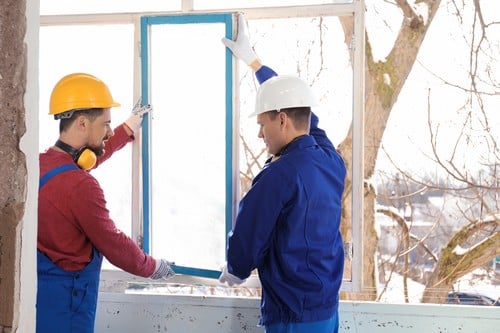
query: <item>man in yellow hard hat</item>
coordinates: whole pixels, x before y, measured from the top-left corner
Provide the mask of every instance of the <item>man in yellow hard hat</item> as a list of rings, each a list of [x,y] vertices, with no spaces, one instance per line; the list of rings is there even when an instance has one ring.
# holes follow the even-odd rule
[[[261,315],[260,323],[267,333],[293,332],[298,333],[337,333],[339,324],[338,316],[339,292],[342,279],[344,262],[343,240],[340,232],[341,204],[346,172],[344,162],[323,130],[318,127],[319,118],[310,109],[317,105],[316,99],[307,83],[295,76],[278,75],[269,67],[262,65],[250,44],[246,32],[246,23],[241,13],[238,20],[238,38],[234,41],[223,38],[223,43],[239,58],[252,68],[260,84],[256,99],[255,109],[251,116],[255,116],[259,127],[258,135],[265,143],[270,157],[258,175],[253,179],[251,188],[241,200],[235,223],[228,239],[227,261],[219,280],[232,286],[243,283],[253,270],[257,268],[262,286]]]
[[[113,130],[111,126],[111,108],[119,106],[114,100],[106,84],[96,77],[85,73],[73,73],[62,78],[55,86],[51,94],[49,114],[59,121],[59,138],[55,144],[40,155],[40,176],[38,208],[37,266],[38,278],[36,333],[70,332],[93,333],[102,259],[106,257],[114,265],[132,274],[153,279],[168,278],[175,274],[167,260],[154,258],[144,253],[131,238],[118,229],[110,217],[103,191],[98,182],[89,172],[134,139],[134,133],[140,129],[143,115],[151,110],[149,105],[136,109],[125,122]]]

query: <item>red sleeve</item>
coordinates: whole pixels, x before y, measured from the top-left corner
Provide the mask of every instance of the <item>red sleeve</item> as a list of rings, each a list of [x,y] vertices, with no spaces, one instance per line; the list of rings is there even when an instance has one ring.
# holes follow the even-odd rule
[[[120,230],[116,226],[110,218],[103,192],[96,179],[88,175],[87,179],[80,183],[77,190],[72,192],[72,200],[74,203],[73,210],[83,231],[93,245],[114,265],[132,274],[144,277],[148,277],[152,275],[156,267],[154,258],[144,253],[133,240]]]
[[[105,150],[104,155],[98,157],[96,165],[93,167],[95,168],[101,164],[113,155],[113,153],[121,149],[128,143],[135,139],[134,135],[130,136],[126,133],[124,126],[126,126],[125,124],[121,124],[113,130],[114,134],[106,141],[105,146]]]

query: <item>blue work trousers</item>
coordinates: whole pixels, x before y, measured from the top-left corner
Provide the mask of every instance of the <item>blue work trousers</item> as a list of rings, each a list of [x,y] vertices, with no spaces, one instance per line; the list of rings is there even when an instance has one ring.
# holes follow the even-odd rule
[[[338,319],[338,312],[333,316],[326,320],[313,322],[299,323],[278,323],[269,325],[265,327],[265,333],[330,333],[338,333],[339,324]]]

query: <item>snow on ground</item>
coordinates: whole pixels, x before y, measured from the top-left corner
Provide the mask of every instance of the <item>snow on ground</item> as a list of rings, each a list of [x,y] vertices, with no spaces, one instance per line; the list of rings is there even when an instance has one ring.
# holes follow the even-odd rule
[[[500,299],[500,274],[497,272],[488,274],[485,269],[478,269],[466,275],[461,279],[454,285],[454,290],[457,292],[468,292],[480,294],[488,297],[494,300]]]
[[[499,273],[489,273],[482,269],[478,269],[461,278],[461,279],[454,284],[454,290],[457,292],[469,292],[490,297],[492,299],[496,300],[500,298],[500,288]],[[380,285],[378,293],[380,294],[386,286],[386,289],[380,298],[380,302],[387,303],[395,303],[393,304],[405,303],[403,284],[403,277],[399,274],[393,272],[387,285]],[[425,286],[410,279],[407,279],[409,303],[420,303]],[[386,279],[389,279],[389,273],[387,273]]]
[[[387,285],[381,284],[378,292],[379,296],[383,291],[379,301],[383,303],[389,303],[396,304],[405,303],[404,291],[403,284],[403,276],[397,273],[392,272],[392,275],[386,274],[386,280],[389,279]],[[408,288],[408,295],[409,303],[420,303],[420,302],[425,286],[410,279],[407,280]]]

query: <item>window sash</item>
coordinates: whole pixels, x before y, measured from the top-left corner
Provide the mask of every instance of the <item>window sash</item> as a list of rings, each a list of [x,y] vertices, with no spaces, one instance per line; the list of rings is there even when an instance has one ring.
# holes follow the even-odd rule
[[[148,16],[141,17],[141,68],[142,96],[143,104],[149,103],[152,92],[151,79],[152,34],[152,28],[156,25],[173,25],[221,23],[225,24],[225,34],[226,38],[232,38],[232,14],[197,14],[195,15]],[[233,109],[232,70],[233,62],[231,53],[226,49],[225,56],[225,126],[225,151],[224,174],[225,180],[224,199],[225,203],[224,216],[224,238],[231,229],[231,222],[234,216],[232,203],[234,200],[233,196],[236,192],[233,188],[234,177],[233,170],[238,170],[236,161],[233,157],[233,138],[237,129],[233,124]],[[162,205],[154,202],[152,187],[153,183],[152,174],[152,145],[160,143],[152,142],[152,125],[150,121],[145,121],[142,128],[142,168],[143,190],[143,251],[150,253],[154,249],[152,229],[154,224],[159,223],[154,221],[153,205]],[[220,270],[176,265],[174,269],[177,273],[207,277],[218,278]],[[199,244],[186,245],[196,247],[200,254],[205,254]],[[225,255],[226,244],[224,240],[223,254]],[[193,92],[193,98],[197,98],[197,92]],[[184,109],[175,112],[189,112]]]

